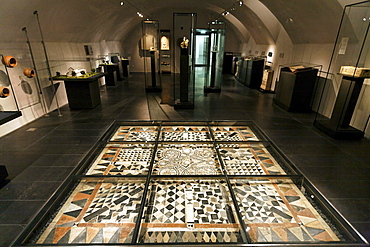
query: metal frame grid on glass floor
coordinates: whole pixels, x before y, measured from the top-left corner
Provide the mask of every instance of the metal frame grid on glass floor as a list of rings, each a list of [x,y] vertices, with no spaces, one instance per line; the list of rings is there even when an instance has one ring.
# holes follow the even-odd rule
[[[356,231],[325,199],[253,122],[218,121],[204,122],[135,121],[133,122],[115,122],[74,171],[17,240],[16,245],[25,246],[144,245],[212,245],[259,246],[366,246],[366,242]]]

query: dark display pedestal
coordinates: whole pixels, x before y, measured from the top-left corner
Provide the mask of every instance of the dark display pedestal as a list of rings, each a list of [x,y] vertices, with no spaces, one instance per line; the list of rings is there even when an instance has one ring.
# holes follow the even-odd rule
[[[318,69],[308,69],[300,71],[294,72],[296,73],[291,72],[289,68],[282,68],[280,72],[279,82],[278,82],[276,90],[276,95],[273,102],[281,107],[286,110],[294,112],[308,112],[312,111],[311,107],[311,103],[317,77]]]
[[[262,83],[263,73],[264,69],[265,61],[264,59],[259,59],[257,60],[247,60],[247,67],[245,85],[248,86],[250,88],[255,89],[259,89]]]
[[[190,77],[189,72],[189,60],[188,49],[181,49],[180,64],[180,99],[175,100],[174,108],[177,109],[194,109],[194,103],[189,100],[189,81]]]
[[[223,64],[223,74],[231,74],[235,74],[235,72],[233,73],[233,53],[231,52],[226,52],[224,53]]]
[[[332,115],[330,119],[322,116],[315,120],[314,125],[319,129],[331,136],[335,138],[342,139],[358,139],[364,137],[364,132],[350,126],[350,122],[364,81],[364,78],[359,78],[347,76],[343,76],[342,80],[333,110]]]
[[[117,65],[111,64],[103,64],[105,65],[100,65],[104,68],[104,72],[106,73],[105,79],[105,82],[106,86],[116,86],[117,84]]]
[[[220,93],[222,88],[215,86],[216,82],[216,72],[217,56],[217,52],[212,52],[212,59],[211,70],[210,85],[204,87],[204,93]]]
[[[94,108],[101,103],[100,94],[99,78],[105,75],[101,73],[88,78],[64,78],[62,79],[55,77],[54,80],[64,80],[69,106],[72,109],[90,108]]]
[[[157,78],[156,68],[155,63],[156,65],[155,55],[155,51],[150,51],[151,65],[151,85],[146,87],[146,92],[161,92],[162,90],[163,89],[159,86],[157,86]]]
[[[6,181],[6,179],[8,176],[9,175],[5,166],[4,165],[0,165],[0,187],[1,189],[2,185],[4,185]]]
[[[125,77],[129,77],[129,61],[128,59],[125,59],[121,60],[121,61],[123,72],[123,76]]]

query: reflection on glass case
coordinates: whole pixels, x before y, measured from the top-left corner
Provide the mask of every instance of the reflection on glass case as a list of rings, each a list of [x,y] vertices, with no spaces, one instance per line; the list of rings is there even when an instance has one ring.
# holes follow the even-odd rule
[[[144,60],[144,72],[145,78],[146,92],[161,92],[162,88],[161,87],[161,83],[158,72],[160,69],[158,65],[159,61],[159,22],[154,20],[143,20],[142,23],[142,35],[140,43],[141,43],[141,47],[142,56]]]
[[[173,40],[175,44],[172,49],[174,69],[175,74],[174,79],[174,98],[175,100],[174,109],[194,109],[195,77],[195,49],[196,45],[195,36],[195,32],[197,17],[196,13],[173,13]]]
[[[320,100],[314,125],[321,130],[334,138],[346,138],[357,139],[363,137],[365,131],[368,125],[370,109],[369,87],[370,67],[368,50],[370,49],[369,31],[370,23],[369,14],[370,2],[367,1],[345,6],[332,55],[327,76],[323,86]]]
[[[151,244],[157,246],[172,244],[200,245],[205,244],[267,244],[277,246],[326,246],[360,244],[364,243],[356,232],[278,149],[274,145],[253,122],[226,122],[121,122],[114,124],[81,163],[75,173],[65,183],[20,237],[17,244],[31,246],[35,244],[39,246],[73,246],[81,244],[97,244],[101,246],[116,244]]]
[[[1,61],[4,67],[0,71],[0,125],[12,120],[22,115],[17,102],[14,92],[10,77],[9,78],[8,68],[10,69],[18,65],[17,59],[11,56],[5,56],[1,55]],[[30,87],[28,82],[24,81],[22,85],[23,91],[28,93],[31,92],[32,94],[32,90]]]

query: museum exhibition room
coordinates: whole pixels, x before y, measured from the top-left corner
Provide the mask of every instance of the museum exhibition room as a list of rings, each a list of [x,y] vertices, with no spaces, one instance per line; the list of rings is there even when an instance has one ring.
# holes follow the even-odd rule
[[[370,1],[352,0],[100,0],[0,0],[0,246],[281,246],[369,246],[370,231]]]

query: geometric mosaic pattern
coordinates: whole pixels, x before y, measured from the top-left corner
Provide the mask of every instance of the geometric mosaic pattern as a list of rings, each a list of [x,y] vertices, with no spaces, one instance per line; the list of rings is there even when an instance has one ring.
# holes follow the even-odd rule
[[[220,166],[216,157],[216,153],[214,152],[213,145],[209,144],[160,144],[157,151],[154,166],[153,174],[156,175],[214,175],[221,174]]]
[[[114,134],[111,139],[111,141],[155,141],[157,136],[158,131],[158,127],[152,126],[135,126],[131,127],[125,126],[121,126]]]
[[[216,141],[256,141],[260,140],[257,137],[249,127],[245,127],[225,126],[220,126],[216,127],[211,127],[212,131]]]
[[[290,175],[287,164],[279,163],[271,149],[268,142],[260,142],[256,135],[249,126],[163,126],[120,126],[101,150],[81,178],[66,200],[34,238],[36,244],[44,245],[113,244],[125,243],[156,244],[167,244],[216,243],[232,245],[250,240],[254,243],[308,243],[339,242],[343,238],[333,226],[328,224],[321,215],[292,181],[288,178],[272,179],[270,175]],[[261,176],[259,178],[247,177],[251,175]]]
[[[269,153],[265,147],[261,144],[235,144],[230,148],[227,147],[228,145],[219,144],[219,149],[220,155],[224,163],[228,175],[277,175],[286,174],[275,160]]]
[[[161,141],[211,141],[211,138],[208,127],[198,126],[166,126],[161,128]]]
[[[236,222],[234,213],[229,203],[230,199],[223,184],[216,181],[196,181],[192,182],[184,181],[158,181],[151,184],[151,192],[152,194],[146,214],[145,224],[140,242],[147,243],[200,242],[234,242],[241,241],[240,236],[240,226]],[[209,230],[205,231],[198,231],[203,228]]]
[[[116,175],[114,176],[123,175],[146,175],[152,158],[153,150],[154,145],[150,144],[112,144],[114,145],[109,145],[103,150],[102,155],[100,155],[95,163],[94,163],[86,174],[89,175]]]
[[[276,181],[262,180],[234,181],[233,188],[246,225],[250,227],[249,233],[253,242],[260,242],[319,241],[338,241],[339,239],[316,211],[310,204],[297,187],[289,179]]]
[[[137,219],[138,207],[140,207],[141,199],[144,188],[144,184],[131,182],[96,182],[82,181],[75,189],[69,198],[38,240],[37,244],[54,244],[77,243],[118,243],[131,242],[130,236]]]

